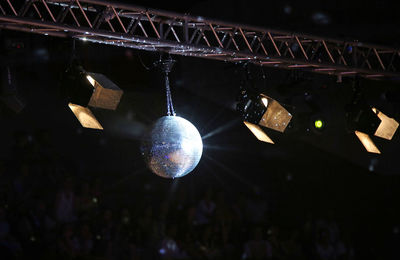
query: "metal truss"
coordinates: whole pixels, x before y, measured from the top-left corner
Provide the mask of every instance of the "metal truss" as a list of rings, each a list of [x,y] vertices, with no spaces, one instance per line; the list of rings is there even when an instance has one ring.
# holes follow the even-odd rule
[[[273,30],[257,27],[225,22],[171,12],[157,10],[109,1],[97,0],[0,0],[0,28],[29,32],[62,37],[70,37],[100,43],[152,51],[161,51],[179,55],[200,57],[233,62],[250,62],[264,66],[291,69],[299,69],[313,72],[344,76],[355,75],[376,79],[383,78],[400,78],[400,50],[381,46],[352,41],[345,41],[295,33]]]

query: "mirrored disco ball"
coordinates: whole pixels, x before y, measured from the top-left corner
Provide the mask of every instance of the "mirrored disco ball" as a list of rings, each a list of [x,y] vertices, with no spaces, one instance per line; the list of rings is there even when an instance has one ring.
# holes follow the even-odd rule
[[[202,154],[203,146],[201,137],[195,126],[185,119],[177,116],[164,116],[155,122],[143,140],[141,147],[141,151],[149,168],[156,174],[165,178],[174,178],[184,176],[192,171],[196,167],[200,160]]]

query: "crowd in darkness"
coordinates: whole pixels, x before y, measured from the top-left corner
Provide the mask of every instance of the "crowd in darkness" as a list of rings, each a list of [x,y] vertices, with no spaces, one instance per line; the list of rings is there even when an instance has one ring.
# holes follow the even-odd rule
[[[256,196],[244,195],[239,192],[234,196],[225,194],[224,190],[205,187],[203,192],[193,198],[187,195],[187,188],[180,186],[176,192],[176,196],[149,201],[139,194],[128,196],[128,200],[117,207],[112,204],[114,193],[107,190],[109,182],[101,177],[81,176],[69,171],[65,164],[46,143],[46,135],[34,137],[39,141],[31,142],[27,136],[18,137],[13,154],[13,160],[2,160],[0,166],[0,259],[96,259],[100,260],[139,259],[307,259],[324,260],[357,259],[351,235],[343,230],[335,219],[333,212],[318,216],[310,214],[295,226],[282,225],[279,221],[279,212],[273,212],[268,201]]]

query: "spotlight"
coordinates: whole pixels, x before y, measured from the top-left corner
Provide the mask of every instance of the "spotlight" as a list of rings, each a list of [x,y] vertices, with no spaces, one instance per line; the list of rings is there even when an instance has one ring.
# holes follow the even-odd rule
[[[261,120],[259,122],[260,125],[267,127],[280,132],[284,132],[292,117],[292,115],[282,106],[275,100],[269,97],[262,94],[260,96],[265,108],[265,112],[262,116]]]
[[[103,128],[88,107],[101,108],[111,110],[115,110],[120,102],[123,92],[120,88],[105,76],[103,74],[87,72],[79,65],[76,65],[69,68],[66,72],[66,77],[64,83],[70,93],[70,101],[68,105],[83,127],[102,130]]]
[[[321,129],[325,126],[324,122],[320,119],[318,119],[314,121],[314,125],[316,129]]]
[[[377,109],[373,107],[371,108],[361,96],[357,96],[359,97],[351,105],[347,107],[347,116],[348,126],[349,130],[353,131],[361,142],[367,151],[371,153],[381,153],[372,140],[370,136],[371,134],[384,139],[391,140],[393,136],[397,130],[399,123],[394,119],[389,117]]]
[[[356,130],[373,136],[375,132],[382,120],[378,117],[376,115],[369,105],[367,104],[365,100],[360,100],[360,101],[351,105],[347,107],[347,112],[346,114],[347,118],[347,122],[348,128],[352,131]]]
[[[284,132],[290,121],[292,116],[288,111],[275,100],[263,94],[253,95],[245,90],[242,90],[240,93],[239,101],[237,105],[237,110],[243,115],[244,123],[255,136],[261,141],[269,143],[274,144],[274,143],[259,126],[263,126],[280,132]]]
[[[91,73],[87,72],[86,77],[87,79],[93,87],[94,89],[93,95],[91,97],[88,105],[93,107],[106,109],[111,110],[115,110],[119,103],[123,93],[123,91],[109,79],[103,75],[98,73]]]
[[[372,108],[372,110],[377,116],[381,121],[374,134],[376,136],[389,140],[391,140],[397,129],[399,125],[399,123],[394,119],[387,116],[383,113],[375,108]]]
[[[283,133],[293,116],[282,106],[275,100],[263,94],[258,95],[254,97],[250,97],[245,93],[241,92],[244,94],[242,100],[238,103],[237,108],[242,114],[245,121],[272,129]]]
[[[310,127],[315,133],[320,134],[326,129],[327,123],[324,117],[323,117],[319,115],[313,115],[315,116],[311,116],[310,123],[311,127]]]

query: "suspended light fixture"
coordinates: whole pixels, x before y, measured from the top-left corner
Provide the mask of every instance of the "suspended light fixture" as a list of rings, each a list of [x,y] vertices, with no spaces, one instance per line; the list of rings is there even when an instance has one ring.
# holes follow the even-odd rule
[[[260,94],[260,98],[264,106],[261,111],[265,111],[262,116],[258,124],[266,127],[280,132],[284,132],[290,121],[292,116],[283,106],[279,104],[279,102],[263,94]]]
[[[373,135],[380,137],[387,140],[391,140],[397,129],[399,125],[399,123],[394,119],[387,116],[386,115],[375,108],[372,108],[372,110],[377,116],[381,121],[377,128],[376,129]],[[368,134],[361,132],[356,130],[355,133],[358,138],[368,152],[380,154],[381,153]]]
[[[86,75],[87,79],[93,87],[93,93],[89,101],[88,105],[92,107],[101,108],[111,110],[115,110],[119,103],[122,96],[123,92],[120,88],[105,76],[103,74],[87,72]]]
[[[284,132],[290,121],[292,116],[279,102],[266,95],[262,94],[253,95],[246,90],[242,90],[240,94],[239,101],[237,105],[237,109],[242,115],[244,123],[259,140],[273,144],[274,143],[268,136],[259,126],[266,127],[280,132]]]
[[[396,120],[387,116],[382,112],[376,109],[377,108],[372,108],[372,110],[377,116],[381,121],[374,134],[376,136],[389,140],[391,140],[393,137],[398,128],[399,124]]]
[[[64,84],[66,84],[69,92],[70,100],[68,105],[83,127],[102,130],[103,128],[92,112],[89,107],[106,109],[111,110],[115,110],[117,107],[124,92],[120,88],[104,75],[99,73],[86,72],[81,66],[76,64],[67,70]]]
[[[354,118],[351,124],[351,129],[356,135],[367,151],[373,153],[381,153],[369,135],[373,135],[390,141],[397,130],[399,123],[394,119],[387,116],[375,108],[371,108],[370,110],[374,116],[373,118],[368,111],[368,116],[363,115],[364,112],[359,111],[358,117]]]
[[[376,153],[380,154],[380,151],[374,143],[370,136],[373,135],[390,141],[397,130],[399,123],[394,119],[389,117],[377,109],[369,105],[363,97],[360,91],[358,82],[356,82],[356,88],[355,96],[351,104],[347,106],[347,121],[349,130],[353,131],[368,152],[372,153]]]

